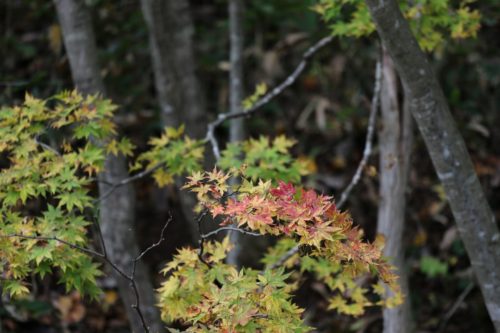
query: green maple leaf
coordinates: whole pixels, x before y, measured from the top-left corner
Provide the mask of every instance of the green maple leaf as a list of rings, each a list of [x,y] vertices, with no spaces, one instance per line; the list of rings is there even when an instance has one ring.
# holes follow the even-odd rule
[[[87,191],[83,189],[79,189],[74,191],[62,193],[56,196],[56,198],[60,199],[58,207],[66,206],[66,208],[70,211],[75,207],[79,208],[81,212],[85,207],[91,207],[91,198],[87,195]]]
[[[18,297],[23,296],[29,294],[29,289],[24,285],[23,285],[21,281],[13,280],[7,280],[3,282],[3,286],[5,290],[5,291],[9,292],[10,296],[13,297]]]
[[[3,197],[3,204],[9,206],[14,206],[20,198],[20,195],[18,191],[11,190],[7,192],[6,192]]]
[[[22,185],[22,186],[19,190],[19,197],[24,205],[27,199],[31,196],[35,196],[36,194],[36,190],[34,186],[35,185],[30,183],[26,183]]]
[[[51,246],[47,245],[47,246],[40,247],[36,247],[32,249],[30,255],[30,259],[35,261],[37,265],[41,265],[39,264],[46,259],[52,261],[53,257],[52,253],[54,248]]]

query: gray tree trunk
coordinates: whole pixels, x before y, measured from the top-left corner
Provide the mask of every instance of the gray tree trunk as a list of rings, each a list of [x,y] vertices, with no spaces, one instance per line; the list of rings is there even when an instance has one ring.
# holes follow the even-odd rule
[[[148,27],[149,39],[157,96],[161,112],[162,126],[178,126],[185,123],[186,133],[195,138],[200,139],[205,136],[207,123],[206,116],[204,112],[204,99],[198,79],[195,72],[195,61],[193,47],[193,36],[194,30],[188,1],[168,0],[141,0],[141,5],[144,18]],[[182,211],[188,223],[193,242],[198,242],[198,230],[194,217],[193,209],[196,203],[195,199],[191,194],[181,190],[182,182],[177,179],[177,189]]]
[[[386,240],[384,251],[384,255],[390,258],[400,274],[400,282],[405,301],[400,307],[383,310],[384,325],[383,332],[390,333],[411,332],[409,291],[408,284],[408,278],[404,262],[403,232],[405,223],[405,195],[410,164],[410,155],[412,143],[411,113],[406,104],[401,111],[398,99],[398,79],[390,56],[384,50],[383,57],[383,66],[381,96],[381,126],[379,130],[380,164],[380,182],[377,232],[384,235]]]
[[[426,56],[420,48],[400,10],[396,0],[366,0],[378,32],[393,61],[402,81],[406,99],[408,97],[412,113],[425,142],[438,176],[443,186],[453,213],[460,235],[464,243],[484,298],[490,316],[497,332],[500,332],[500,234],[495,219],[476,174],[463,139],[455,123],[441,87]]]
[[[206,132],[206,115],[204,111],[204,100],[200,85],[195,70],[195,61],[193,45],[193,38],[194,30],[188,1],[164,0],[141,0],[142,11],[149,30],[149,39],[157,94],[162,113],[163,125],[174,126],[184,123],[188,134],[199,139],[204,137]]]
[[[230,112],[239,112],[243,111],[242,102],[244,98],[243,57],[244,34],[243,27],[243,0],[229,0],[229,28],[230,50]],[[242,118],[230,119],[230,141],[233,142],[241,141],[245,138],[244,119]]]
[[[243,99],[243,32],[243,4],[242,0],[229,0],[228,10],[229,14],[229,29],[230,51],[230,64],[229,87],[229,112],[239,112],[243,111],[242,103]],[[239,257],[242,253],[244,239],[243,235],[237,232],[230,232],[231,241],[234,243],[234,249],[228,254],[227,263],[234,265],[239,266]],[[230,129],[229,142],[236,142],[241,141],[245,138],[244,127],[244,118],[237,118],[230,120]],[[236,179],[231,179],[231,183],[235,183]]]
[[[54,0],[59,20],[63,33],[64,43],[70,64],[73,81],[76,88],[84,95],[97,93],[106,94],[97,62],[97,53],[90,13],[83,0]],[[131,261],[140,254],[134,231],[135,210],[134,205],[135,200],[133,188],[130,184],[119,188],[100,203],[100,223],[104,243],[110,260],[130,275]],[[142,263],[138,263],[136,270],[136,281],[140,295],[140,305],[146,320],[152,332],[164,332],[157,307],[154,292],[149,273],[146,266]],[[105,162],[105,171],[99,175],[99,180],[109,183],[116,183],[128,176],[125,158],[109,155]],[[131,305],[135,303],[130,287],[127,281],[114,272],[118,285],[121,298],[124,302],[133,332],[142,332],[143,328],[137,314]],[[99,193],[107,193],[109,185],[99,182]]]

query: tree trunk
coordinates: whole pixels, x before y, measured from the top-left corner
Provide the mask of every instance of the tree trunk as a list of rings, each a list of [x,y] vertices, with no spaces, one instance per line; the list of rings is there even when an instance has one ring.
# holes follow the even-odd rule
[[[493,214],[489,206],[474,169],[462,137],[457,128],[442,90],[427,58],[420,48],[395,0],[366,0],[379,34],[393,61],[402,81],[405,95],[409,100],[411,111],[425,142],[438,176],[443,186],[452,210],[461,237],[464,243],[477,278],[489,313],[497,332],[500,331],[500,234]]]
[[[141,0],[141,6],[144,18],[148,27],[149,39],[157,96],[161,112],[161,121],[163,126],[178,126],[185,123],[186,133],[192,137],[199,139],[205,136],[207,123],[204,111],[204,100],[195,71],[195,63],[192,38],[194,31],[188,1],[166,0]],[[194,196],[179,189],[183,185],[181,181],[177,180],[177,191],[183,214],[188,223],[193,242],[196,243],[199,237],[193,210],[196,203]]]
[[[195,62],[193,46],[193,39],[194,30],[188,1],[162,0],[141,0],[142,11],[149,30],[149,38],[155,81],[155,86],[162,112],[161,117],[164,125],[175,126],[184,123],[188,134],[196,138],[204,138],[206,131],[206,115],[204,111],[204,101],[199,82],[195,72]]]
[[[230,112],[243,112],[242,102],[244,97],[243,74],[243,42],[244,38],[243,23],[243,0],[229,0],[229,22],[230,56]],[[236,118],[230,120],[230,141],[233,142],[241,141],[245,138],[244,127],[244,118]]]
[[[239,112],[243,111],[242,103],[243,99],[243,27],[243,5],[242,0],[229,0],[228,10],[229,14],[229,29],[230,51],[229,103],[229,112]],[[233,250],[228,254],[227,261],[231,265],[239,266],[239,257],[245,244],[243,235],[237,232],[229,232],[230,236],[234,246]],[[230,129],[229,142],[236,142],[241,141],[245,138],[244,127],[244,118],[237,118],[230,120]],[[235,183],[237,180],[231,178],[231,183]]]
[[[101,78],[97,61],[97,52],[90,14],[83,0],[55,0],[56,9],[63,34],[66,51],[69,59],[74,85],[83,95],[98,93],[105,94],[104,85]],[[134,193],[133,188],[130,184],[119,188],[101,202],[100,211],[100,223],[103,239],[109,259],[130,275],[131,261],[138,256],[139,251],[134,232]],[[155,296],[148,270],[143,263],[138,263],[135,278],[140,294],[140,305],[146,320],[153,332],[164,332],[158,310],[155,305]],[[106,193],[109,188],[109,183],[116,183],[128,176],[125,160],[122,156],[109,155],[105,162],[105,171],[99,175],[99,193]],[[135,310],[130,306],[136,302],[132,295],[130,287],[127,281],[114,272],[118,285],[120,294],[124,302],[133,332],[143,332],[142,325]]]
[[[384,235],[386,240],[384,251],[384,255],[392,259],[392,263],[397,269],[400,276],[400,282],[403,294],[407,297],[402,305],[396,308],[383,310],[384,325],[383,332],[390,333],[411,332],[410,317],[410,304],[407,272],[404,263],[403,233],[405,221],[405,194],[410,166],[410,156],[412,140],[411,114],[406,104],[401,113],[398,98],[398,79],[390,56],[384,50],[383,57],[383,66],[381,96],[381,126],[379,132],[380,162],[380,201],[378,211],[378,219],[377,232]]]

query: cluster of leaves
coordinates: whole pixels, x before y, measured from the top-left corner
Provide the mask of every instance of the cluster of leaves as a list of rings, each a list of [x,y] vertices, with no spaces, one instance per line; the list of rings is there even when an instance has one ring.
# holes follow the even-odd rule
[[[259,179],[276,181],[281,180],[287,182],[300,183],[301,177],[308,174],[307,160],[294,159],[289,152],[290,149],[296,142],[283,136],[277,136],[272,142],[269,138],[261,136],[259,139],[250,139],[242,142],[230,143],[223,152],[220,160],[217,164],[224,170],[240,169],[244,168],[246,177],[254,181]]]
[[[154,171],[153,176],[159,186],[163,186],[173,183],[174,178],[172,177],[200,170],[204,154],[203,142],[199,140],[194,140],[185,135],[183,138],[184,130],[183,124],[178,129],[167,127],[159,138],[152,138],[149,142],[151,148],[138,156],[135,163],[130,169],[133,171],[144,168],[151,169],[157,166],[161,166]]]
[[[262,272],[247,268],[238,271],[235,267],[224,263],[227,254],[231,249],[229,238],[225,238],[222,242],[207,242],[204,246],[203,254],[199,254],[195,249],[183,248],[164,268],[163,273],[169,275],[168,279],[164,282],[159,290],[159,302],[163,321],[170,322],[174,320],[180,320],[190,326],[187,332],[306,332],[310,330],[300,319],[301,309],[291,302],[291,287],[287,282],[288,274],[284,274],[283,270],[269,270]]]
[[[302,176],[308,175],[311,162],[308,158],[296,159],[290,154],[290,149],[296,142],[283,136],[279,136],[272,140],[263,136],[257,139],[250,139],[241,142],[229,143],[223,151],[218,166],[224,170],[234,172],[238,170],[244,170],[246,177],[254,181],[261,179],[274,181],[281,180],[295,183],[299,183]],[[139,155],[129,170],[133,171],[144,169],[149,170],[155,168],[153,176],[159,186],[171,184],[176,176],[198,172],[202,169],[204,151],[203,140],[192,140],[187,136],[183,135],[184,127],[182,126],[177,129],[171,128],[166,128],[160,137],[150,139],[149,143],[151,148],[147,151]]]
[[[263,96],[267,93],[268,88],[266,84],[265,83],[261,83],[256,86],[255,92],[244,100],[243,99],[242,105],[245,111],[249,109]]]
[[[478,10],[471,9],[470,4],[476,0],[461,0],[456,3],[449,0],[432,1],[428,0],[417,0],[415,1],[400,1],[400,6],[404,15],[409,21],[412,29],[418,40],[421,47],[426,51],[432,51],[443,44],[445,35],[449,33],[453,39],[461,39],[475,36],[480,26],[480,14]],[[365,2],[361,0],[318,0],[313,9],[320,14],[325,21],[331,24],[332,33],[337,36],[348,36],[359,37],[368,35],[376,30]]]
[[[0,252],[3,289],[15,296],[28,293],[27,278],[33,273],[43,276],[56,268],[60,272],[61,280],[69,289],[76,289],[94,296],[99,292],[94,279],[100,274],[97,266],[81,251],[74,247],[68,249],[67,243],[83,248],[88,242],[86,236],[87,228],[95,217],[95,203],[90,192],[98,173],[103,171],[106,154],[121,154],[132,157],[135,146],[126,138],[116,140],[116,130],[112,119],[115,105],[96,96],[83,97],[75,92],[64,92],[44,101],[27,95],[23,106],[2,107],[0,114],[0,151],[7,162],[0,171]],[[193,140],[183,134],[183,126],[177,129],[167,128],[161,136],[150,140],[151,149],[138,156],[131,168],[132,172],[139,169],[155,169],[153,175],[159,186],[171,183],[174,176],[200,170],[204,151],[203,142]],[[277,178],[298,181],[302,172],[299,164],[293,161],[287,150],[293,143],[283,137],[279,137],[270,144],[266,139],[254,140],[241,144],[247,155],[245,161],[249,166],[250,173],[261,174],[268,179]],[[241,146],[233,146],[224,152],[223,165],[239,166],[235,151]]]
[[[61,282],[65,284],[68,290],[73,288],[96,297],[98,291],[95,279],[99,274],[98,266],[79,250],[67,247],[62,241],[83,247],[87,244],[86,227],[92,222],[83,213],[84,209],[92,206],[92,198],[89,193],[92,175],[102,170],[106,151],[105,141],[112,150],[129,153],[130,147],[125,141],[119,142],[110,139],[115,133],[112,117],[115,106],[108,101],[92,95],[84,98],[73,92],[64,92],[47,101],[39,100],[27,95],[23,106],[5,107],[0,110],[0,150],[7,162],[0,171],[0,271],[2,275],[1,286],[13,296],[25,294],[29,291],[24,280],[34,272],[43,276],[56,268],[60,271]],[[50,137],[52,141],[50,146],[40,140]],[[63,135],[65,139],[58,140]]]
[[[447,263],[442,261],[438,258],[431,256],[423,256],[420,260],[420,271],[430,278],[434,278],[440,275],[447,275],[449,267]]]
[[[299,267],[301,275],[306,272],[311,273],[328,288],[330,296],[328,309],[337,311],[344,314],[356,316],[363,314],[367,306],[377,305],[392,308],[402,303],[403,298],[391,272],[387,275],[387,269],[382,269],[381,273],[391,281],[388,286],[382,279],[371,285],[371,290],[375,300],[367,299],[369,291],[360,284],[358,278],[353,278],[356,274],[353,275],[349,269],[345,272],[341,262],[329,259],[324,256],[316,256],[309,253],[305,254],[299,252],[287,257],[290,250],[297,246],[297,242],[289,238],[283,238],[278,241],[276,245],[269,249],[262,261],[266,267],[272,267],[283,258],[287,258],[281,265],[289,269]],[[383,238],[377,238],[373,244],[367,245],[381,249],[383,245]],[[362,273],[357,275],[362,277]]]
[[[211,255],[194,266],[183,260],[179,254],[174,264],[169,264],[166,269],[171,275],[160,290],[162,311],[165,320],[181,319],[191,324],[195,324],[202,318],[206,319],[200,327],[207,327],[221,323],[221,314],[214,313],[213,317],[207,316],[205,312],[191,316],[176,314],[178,306],[176,302],[185,299],[194,284],[193,280],[187,281],[210,271],[213,276],[203,283],[209,286],[210,292],[202,291],[197,297],[198,302],[195,308],[199,309],[200,304],[210,304],[205,310],[211,312],[219,301],[219,290],[227,280],[219,271],[220,267],[231,276],[240,276],[245,281],[253,281],[255,289],[255,278],[268,274],[286,277],[281,270],[277,273],[274,265],[288,251],[294,247],[299,246],[301,256],[297,255],[289,258],[283,266],[291,268],[299,263],[301,272],[312,272],[329,286],[333,294],[329,300],[330,308],[346,314],[361,315],[367,306],[377,305],[394,306],[402,303],[402,298],[392,266],[383,258],[381,248],[383,242],[379,240],[373,243],[363,242],[361,230],[355,228],[348,213],[339,211],[336,207],[331,197],[320,195],[311,190],[305,190],[283,182],[273,186],[271,181],[260,181],[256,183],[244,178],[241,184],[233,188],[226,183],[229,178],[237,176],[244,176],[244,170],[226,173],[218,170],[212,172],[194,173],[185,186],[197,194],[198,199],[205,209],[215,219],[219,219],[222,226],[231,224],[243,230],[285,237],[263,260],[267,265],[266,270],[256,276],[252,270],[229,273],[227,266],[221,261],[226,257],[221,250],[217,256]],[[247,327],[253,327],[260,319],[247,315],[243,322],[228,320],[226,328],[239,326],[238,331],[246,331]],[[230,285],[238,290],[240,300],[252,299],[254,289],[247,290],[250,294],[244,294],[245,286]],[[362,287],[357,282],[363,277],[369,277],[374,281],[369,289]],[[196,253],[192,250],[184,250],[184,254],[189,252],[190,261],[195,262]],[[280,302],[289,302],[288,293],[284,295]],[[288,281],[289,288],[293,289],[294,281]],[[253,308],[251,313],[260,313],[258,308]],[[392,297],[385,297],[388,289]],[[287,318],[291,313],[281,314]],[[223,276],[217,280],[218,273]],[[259,289],[265,288],[262,284]]]
[[[151,170],[159,185],[171,183],[174,176],[192,172],[185,187],[196,193],[201,207],[224,225],[232,224],[243,230],[285,237],[263,260],[268,264],[267,270],[238,269],[223,262],[231,246],[227,238],[222,242],[203,242],[200,250],[182,249],[163,271],[168,277],[158,292],[163,320],[180,320],[189,325],[192,332],[234,331],[243,332],[303,332],[311,330],[300,319],[301,309],[292,303],[291,298],[300,274],[285,273],[285,268],[276,269],[271,263],[295,246],[300,246],[302,256],[292,256],[285,264],[286,268],[300,267],[299,272],[314,272],[333,291],[329,307],[348,314],[361,314],[367,305],[381,304],[390,306],[402,301],[392,268],[382,257],[379,245],[362,241],[362,233],[353,226],[349,214],[338,211],[330,197],[294,187],[290,182],[298,183],[308,166],[291,158],[289,151],[294,142],[280,136],[271,141],[264,138],[227,146],[219,165],[226,171],[200,172],[204,152],[202,142],[183,136],[183,127],[178,129],[167,128],[161,136],[150,140],[151,149],[138,156],[131,168]],[[32,274],[43,276],[56,271],[68,290],[75,289],[95,298],[99,292],[95,279],[101,274],[99,268],[86,253],[88,227],[96,217],[95,202],[90,195],[97,173],[102,172],[107,154],[120,154],[133,157],[134,145],[127,139],[116,140],[116,130],[111,118],[117,106],[96,96],[83,97],[75,92],[64,92],[46,101],[39,100],[27,95],[24,105],[0,109],[0,151],[7,161],[0,169],[0,286],[13,297],[29,293],[27,282]],[[356,283],[359,277],[369,275],[379,280],[371,289],[381,297],[369,299],[369,291]],[[390,300],[384,297],[385,287],[396,295]],[[229,185],[228,179],[242,177],[238,185]]]
[[[0,168],[0,273],[2,277],[0,286],[12,296],[21,296],[29,292],[27,282],[32,273],[42,276],[56,269],[68,290],[76,289],[93,297],[99,293],[96,283],[96,277],[101,274],[97,265],[81,250],[89,244],[86,237],[88,226],[97,218],[96,203],[90,192],[97,174],[102,171],[107,154],[133,156],[134,145],[126,138],[115,139],[117,133],[112,119],[116,106],[96,95],[83,98],[78,92],[63,92],[45,101],[27,95],[22,106],[4,107],[0,110],[0,150],[7,163]],[[154,176],[159,185],[171,183],[174,176],[200,169],[203,152],[202,143],[183,136],[183,126],[178,129],[167,128],[161,137],[149,140],[152,148],[138,156],[131,170],[155,167]]]

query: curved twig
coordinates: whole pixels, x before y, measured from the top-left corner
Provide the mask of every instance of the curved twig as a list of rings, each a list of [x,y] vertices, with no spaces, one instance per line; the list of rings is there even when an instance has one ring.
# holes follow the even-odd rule
[[[212,231],[205,234],[201,234],[200,236],[203,240],[217,234],[223,231],[235,231],[244,234],[254,236],[262,236],[262,234],[255,232],[250,231],[236,227],[232,226],[228,226],[226,227],[222,227]]]
[[[285,80],[256,102],[252,107],[240,112],[231,112],[219,114],[217,119],[213,122],[209,123],[205,140],[211,144],[214,155],[217,161],[221,158],[219,145],[214,133],[215,129],[227,120],[243,117],[247,117],[254,113],[283,92],[287,88],[293,84],[306,67],[311,57],[324,47],[333,41],[333,36],[327,36],[318,41],[312,46],[302,55],[302,59],[294,70]]]
[[[350,183],[342,193],[339,201],[336,206],[339,208],[344,205],[346,201],[352,190],[360,180],[363,170],[367,163],[368,159],[372,152],[373,140],[375,130],[376,116],[379,104],[380,96],[381,83],[381,79],[382,67],[380,59],[376,64],[375,79],[374,90],[371,103],[370,114],[368,124],[366,140],[362,158]]]
[[[96,203],[100,202],[106,199],[107,198],[118,188],[145,177],[151,174],[162,167],[165,163],[158,163],[150,169],[145,170],[134,175],[130,177],[123,179],[117,183],[111,183],[107,182],[106,181],[107,185],[111,186],[105,193],[95,200]]]

